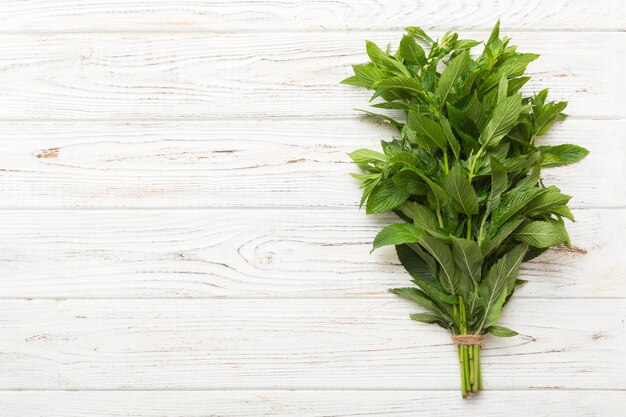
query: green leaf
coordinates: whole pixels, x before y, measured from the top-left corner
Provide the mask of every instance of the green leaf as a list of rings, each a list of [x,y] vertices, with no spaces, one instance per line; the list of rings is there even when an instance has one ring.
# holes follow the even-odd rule
[[[359,208],[360,209],[368,198],[371,193],[381,180],[381,174],[375,174],[375,176],[366,179],[362,181],[361,187],[363,191],[362,197],[360,201]]]
[[[546,248],[564,243],[568,240],[568,236],[564,226],[559,223],[544,221],[532,221],[518,228],[513,235],[516,239],[527,243],[531,246],[539,248]]]
[[[386,180],[380,182],[372,191],[367,201],[366,210],[367,214],[381,213],[382,212],[388,211],[398,206],[408,199],[409,193],[396,186],[391,180]]]
[[[419,169],[412,167],[407,167],[406,169],[416,173],[417,175],[421,177],[431,190],[431,193],[429,193],[429,202],[430,200],[430,195],[434,199],[435,205],[437,209],[441,209],[448,197],[448,196],[444,189],[432,180],[426,173]]]
[[[432,284],[436,284],[438,283],[434,275],[437,270],[436,264],[433,258],[422,250],[418,245],[412,244],[404,244],[400,245],[396,245],[396,251],[398,258],[403,266],[414,280],[417,283],[426,282]]]
[[[515,287],[519,287],[523,286],[529,282],[526,280],[520,279],[516,279],[515,283]],[[525,259],[526,261],[526,258]]]
[[[352,67],[356,77],[361,86],[371,89],[377,81],[384,79],[387,75],[386,72],[378,68],[371,64],[364,65],[353,65]]]
[[[437,221],[435,213],[430,209],[422,205],[415,202],[404,202],[400,207],[403,213],[413,220],[415,225],[422,230],[435,230],[437,227]]]
[[[425,65],[427,61],[423,48],[415,42],[414,36],[410,35],[404,35],[400,43],[399,50],[400,55],[404,60],[410,64],[415,65]]]
[[[441,310],[441,308],[422,291],[416,288],[412,288],[399,288],[391,289],[390,291],[396,294],[415,302],[421,306],[427,309],[436,314],[445,318],[446,316],[445,312]]]
[[[483,320],[481,323],[480,329],[485,327],[489,327],[495,323],[501,318],[502,308],[505,304],[508,293],[508,289],[504,286],[498,293],[494,292],[494,298],[490,298],[487,300],[488,302],[485,307]]]
[[[475,241],[454,237],[452,237],[452,255],[456,265],[459,269],[461,271],[470,278],[476,286],[480,281],[481,275],[481,269],[483,261],[482,254],[479,245]]]
[[[449,61],[440,78],[438,89],[441,105],[441,107],[445,106],[446,101],[453,88],[455,82],[466,69],[469,59],[469,51],[465,51]]]
[[[508,290],[514,286],[520,264],[528,248],[523,244],[517,246],[498,260],[489,270],[483,281],[481,282],[479,290],[484,312],[482,323],[480,328],[487,328],[496,323],[500,316],[502,307],[508,294]]]
[[[535,94],[531,99],[533,110],[533,114],[540,114],[545,104],[545,101],[547,97],[548,93],[548,89],[544,89],[540,91],[541,92]]]
[[[548,210],[549,212],[559,216],[562,217],[566,218],[573,222],[574,221],[575,221],[574,217],[570,210],[567,206],[556,206],[554,207],[550,207]]]
[[[414,153],[409,151],[394,151],[392,155],[389,156],[388,163],[397,163],[410,166],[414,166],[420,163],[418,156]]]
[[[445,150],[448,142],[442,126],[430,118],[419,114],[411,110],[408,115],[407,124],[411,129],[415,131],[419,138],[422,138],[427,146],[421,146],[428,150],[432,144],[440,149]]]
[[[483,130],[479,139],[480,143],[488,147],[495,147],[500,141],[513,127],[517,121],[521,111],[521,94],[516,94],[505,99],[495,107],[493,114],[489,121]]]
[[[403,90],[408,92],[420,94],[424,92],[422,85],[410,77],[404,76],[396,76],[382,80],[375,83],[374,87],[382,91],[393,89]]]
[[[423,234],[420,239],[419,243],[438,263],[441,267],[444,279],[443,286],[447,289],[449,294],[456,294],[458,286],[458,277],[455,270],[454,262],[450,248],[446,244],[441,242],[439,239]]]
[[[488,39],[485,45],[489,45],[493,43],[497,40],[499,39],[500,20],[498,19],[492,30]]]
[[[528,203],[539,195],[545,191],[537,188],[533,188],[525,191],[519,192],[507,197],[500,205],[496,207],[492,215],[493,221],[497,227],[503,224],[509,219],[521,211]]]
[[[505,98],[507,97],[508,93],[508,80],[506,76],[507,75],[502,74],[498,85],[497,96],[497,102],[498,104],[502,103]]]
[[[500,337],[510,337],[518,335],[518,332],[512,330],[505,327],[497,326],[491,326],[486,329],[486,331],[495,336]]]
[[[459,143],[454,135],[450,124],[448,120],[443,116],[440,120],[443,130],[449,145],[452,150],[454,155],[457,160],[460,159],[460,147]]]
[[[489,197],[489,211],[500,204],[500,198],[502,193],[505,192],[508,186],[508,175],[506,170],[493,156],[490,160],[491,172],[491,189]]]
[[[499,74],[504,74],[508,77],[515,77],[523,75],[528,65],[529,64],[537,59],[539,56],[538,54],[526,53],[522,53],[524,54],[519,54],[505,61],[501,66],[499,70]]]
[[[413,320],[424,323],[432,324],[433,323],[438,323],[441,319],[440,317],[432,314],[426,313],[416,313],[414,314],[410,314],[410,318]]]
[[[382,120],[383,121],[388,123],[393,126],[399,130],[401,130],[404,125],[401,123],[390,117],[386,115],[381,114],[365,110],[359,109],[355,109],[362,112],[363,112],[366,116]]]
[[[346,78],[339,83],[349,85],[360,87],[369,88],[371,84],[369,83],[363,82],[359,77],[355,75],[356,76],[351,76]]]
[[[372,62],[376,67],[380,68],[384,68],[397,74],[398,75],[404,75],[410,77],[411,75],[404,65],[380,49],[377,45],[370,41],[366,41],[366,51]]]
[[[554,186],[551,186],[546,188],[528,203],[525,207],[527,214],[531,216],[537,215],[553,207],[561,206],[567,204],[572,197],[568,195],[562,194],[558,188]]]
[[[430,44],[434,43],[433,39],[430,38],[421,28],[413,26],[405,27],[405,31],[410,35],[416,37],[425,43]]]
[[[383,62],[391,58],[374,43],[366,40],[366,51],[370,59],[375,66],[380,67],[384,67]]]
[[[467,134],[478,136],[478,129],[473,119],[465,112],[448,103],[447,106],[448,117],[452,126],[454,127],[456,131],[461,131]]]
[[[400,188],[413,195],[426,195],[428,191],[428,188],[418,175],[416,173],[406,170],[408,171],[402,171],[393,176],[392,181]]]
[[[560,102],[558,103],[550,103],[542,107],[542,108],[535,122],[535,136],[541,136],[546,133],[551,124],[561,116],[563,111],[567,106],[567,102]]]
[[[523,243],[512,248],[506,255],[506,282],[505,284],[509,292],[513,290],[517,284],[518,279],[517,279],[519,268],[529,250],[529,246]]]
[[[480,243],[483,257],[487,257],[499,247],[517,228],[524,220],[520,218],[511,220],[505,223],[497,229],[497,231],[492,238],[486,240]]]
[[[364,181],[374,179],[380,177],[380,174],[374,173],[376,174],[370,174],[354,173],[350,173],[350,175],[354,178],[364,182]],[[363,186],[362,184],[361,188]]]
[[[479,100],[476,94],[474,94],[471,99],[466,108],[464,109],[467,117],[471,120],[473,125],[478,129],[483,129],[483,128],[487,121],[487,115],[485,109]]]
[[[521,191],[525,191],[532,188],[536,187],[539,181],[541,169],[540,165],[536,165],[532,168],[532,172],[525,177],[518,181],[515,186],[511,191],[513,193]]]
[[[508,82],[508,90],[507,95],[510,95],[518,92],[530,79],[530,77],[519,77],[517,78],[509,79]]]
[[[390,245],[398,245],[406,243],[414,243],[419,241],[422,233],[420,229],[412,224],[401,223],[399,224],[392,224],[387,226],[380,231],[374,239],[372,252],[379,247]]]
[[[443,187],[449,196],[450,195],[458,207],[459,211],[469,215],[478,213],[478,199],[475,190],[462,170],[457,165],[449,172],[444,181]]]
[[[552,167],[565,165],[578,162],[588,155],[589,151],[582,147],[571,144],[561,144],[563,145],[549,146],[540,146],[539,148],[541,156],[541,166]]]
[[[481,42],[473,40],[467,39],[462,39],[456,41],[452,49],[457,51],[460,50],[469,49],[480,44]]]
[[[531,167],[536,166],[540,156],[538,152],[534,152],[528,154],[517,156],[510,157],[502,162],[508,173],[526,173]]]
[[[387,162],[387,156],[379,152],[367,149],[359,149],[348,154],[348,156],[352,159],[358,164],[365,164],[379,162]]]
[[[540,56],[536,54],[518,54],[509,58],[505,62],[501,64],[497,72],[491,74],[485,79],[481,87],[481,91],[487,92],[492,88],[499,84],[500,81],[503,76],[508,78],[521,76],[525,71],[528,64],[537,59]],[[519,86],[515,88],[519,89]]]
[[[382,102],[370,105],[373,107],[386,109],[401,110],[407,110],[407,112],[410,108],[410,105],[405,102],[401,101],[391,101],[387,102]]]
[[[439,306],[447,306],[457,304],[460,302],[458,296],[446,294],[441,287],[438,282],[433,283],[429,281],[422,281],[414,279],[413,282],[420,287],[420,289],[426,293],[433,301],[437,302]]]

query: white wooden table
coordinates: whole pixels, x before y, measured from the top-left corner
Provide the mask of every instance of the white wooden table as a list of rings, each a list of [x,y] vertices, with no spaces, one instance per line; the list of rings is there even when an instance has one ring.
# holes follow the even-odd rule
[[[398,0],[29,0],[3,0],[0,13],[0,415],[12,417],[301,416],[623,416],[626,405],[626,91],[626,1],[513,0],[450,1]],[[350,73],[349,65],[365,60],[364,41],[398,42],[404,25],[420,25],[439,34],[451,27],[470,37],[484,38],[499,15],[504,29],[522,49],[543,54],[529,69],[535,76],[527,91],[549,86],[555,99],[570,100],[570,119],[553,130],[544,143],[575,142],[592,150],[580,165],[546,172],[545,179],[575,196],[572,203],[578,222],[570,226],[575,251],[552,250],[523,268],[522,277],[530,280],[507,309],[502,323],[521,332],[521,337],[488,340],[483,356],[486,390],[474,399],[461,401],[455,351],[446,331],[410,321],[406,316],[417,308],[385,291],[408,281],[391,248],[369,255],[370,241],[389,216],[367,218],[356,207],[359,195],[346,152],[357,147],[374,146],[391,131],[359,117],[353,109],[365,106],[369,93],[337,84]]]

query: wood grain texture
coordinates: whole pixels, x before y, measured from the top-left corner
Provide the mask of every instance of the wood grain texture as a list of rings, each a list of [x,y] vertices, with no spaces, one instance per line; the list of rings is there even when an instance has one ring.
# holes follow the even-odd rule
[[[3,297],[20,298],[168,297],[173,298],[218,297],[386,297],[387,289],[410,285],[408,276],[398,262],[393,247],[385,247],[369,255],[373,238],[384,225],[397,220],[394,216],[366,216],[355,211],[300,210],[188,211],[127,211],[3,212],[0,221],[0,293]],[[531,281],[516,292],[516,297],[565,298],[626,297],[626,260],[622,255],[626,250],[626,210],[580,210],[574,212],[578,222],[568,225],[575,250],[569,253],[565,248],[556,248],[523,265],[520,277]]]
[[[482,391],[479,398],[463,401],[457,392],[423,391],[268,391],[178,391],[156,392],[134,391],[118,392],[0,392],[0,408],[12,417],[73,417],[80,416],[103,417],[171,417],[175,416],[202,417],[212,416],[229,417],[269,416],[276,417],[322,417],[381,416],[413,417],[417,416],[440,417],[455,415],[470,417],[526,417],[530,415],[553,416],[566,415],[580,417],[622,417],[625,392],[605,391],[592,391],[584,393],[576,391]]]
[[[66,207],[356,207],[360,198],[357,181],[347,174],[359,171],[346,154],[360,147],[380,148],[379,139],[391,139],[395,132],[369,119],[317,120],[244,121],[124,123],[38,123],[26,122],[0,123],[0,141],[4,146],[0,158],[0,207],[10,208],[29,207],[49,208]],[[602,207],[626,207],[626,172],[622,163],[626,155],[626,121],[569,119],[551,130],[549,134],[538,139],[539,144],[577,143],[590,149],[590,155],[578,165],[543,170],[545,183],[556,185],[574,197],[570,206],[579,208]]]
[[[71,417],[426,416],[621,416],[626,405],[626,258],[626,132],[625,81],[626,1],[527,0],[430,1],[424,0],[80,0],[5,0],[0,7],[0,295],[0,415],[15,417]],[[552,99],[568,100],[571,118],[542,139],[544,144],[578,143],[592,151],[580,165],[542,172],[545,181],[572,195],[578,222],[569,226],[575,250],[553,249],[522,267],[521,277],[529,280],[507,307],[501,324],[519,331],[521,336],[505,339],[488,337],[482,359],[487,391],[471,401],[460,400],[458,363],[447,331],[408,320],[407,314],[420,308],[385,291],[409,282],[391,247],[369,254],[372,238],[393,216],[366,216],[355,207],[360,195],[348,173],[356,170],[345,153],[360,147],[375,147],[393,131],[359,117],[355,108],[366,108],[369,92],[337,84],[350,73],[350,65],[365,61],[364,40],[396,44],[405,25],[422,25],[438,36],[451,27],[466,37],[484,39],[497,17],[521,50],[543,54],[529,69],[534,77],[526,92],[550,87]]]
[[[366,61],[364,42],[366,38],[383,45],[389,42],[398,43],[400,31],[375,33],[365,32],[307,33],[268,33],[223,35],[147,34],[87,34],[5,35],[0,37],[0,119],[30,120],[45,119],[109,119],[126,120],[165,119],[315,117],[323,119],[357,114],[356,108],[366,107],[370,93],[338,82],[351,74],[350,65]],[[529,73],[534,77],[524,89],[532,92],[549,86],[553,98],[572,102],[567,112],[573,116],[613,118],[626,116],[626,109],[622,102],[626,89],[623,75],[626,33],[549,33],[507,32],[523,50],[542,54],[541,58],[529,66]],[[464,31],[463,36],[484,38],[487,34]]]
[[[411,321],[407,315],[420,309],[414,304],[391,295],[378,300],[362,299],[269,300],[265,299],[221,300],[110,300],[0,301],[0,350],[4,359],[0,362],[0,389],[242,389],[351,389],[456,390],[458,386],[458,356],[447,331],[433,325],[425,325]],[[509,338],[488,337],[481,356],[486,389],[626,389],[623,367],[626,353],[626,304],[620,300],[514,300],[505,310],[501,324],[520,331],[520,336]]]
[[[1,30],[14,32],[71,31],[248,31],[301,30],[314,31],[337,30],[366,30],[395,29],[410,25],[441,29],[456,28],[490,29],[499,16],[507,28],[531,30],[626,30],[626,14],[623,2],[618,0],[602,0],[591,2],[583,0],[565,1],[543,0],[485,0],[468,2],[413,0],[275,0],[271,1],[213,0],[110,0],[85,0],[78,2],[67,0],[49,0],[44,3],[34,0],[4,0],[0,20]]]

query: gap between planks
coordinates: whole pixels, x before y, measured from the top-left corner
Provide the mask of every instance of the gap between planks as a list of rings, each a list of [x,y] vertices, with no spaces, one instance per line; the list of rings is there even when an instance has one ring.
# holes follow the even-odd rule
[[[314,387],[303,389],[296,388],[254,387],[203,388],[197,388],[191,387],[182,389],[178,388],[125,388],[95,389],[91,388],[67,389],[46,388],[10,389],[0,389],[0,394],[22,392],[26,393],[31,392],[50,392],[54,393],[89,392],[99,393],[116,392],[168,392],[172,393],[177,392],[220,392],[224,391],[237,392],[274,392],[278,393],[285,392],[301,393],[312,392],[450,392],[459,393],[459,388],[407,388],[399,387],[391,389],[385,388],[350,388]],[[595,388],[591,389],[570,387],[571,388],[549,387],[530,387],[525,389],[515,388],[501,388],[495,389],[483,388],[480,392],[536,392],[549,391],[572,392],[626,392],[626,389],[614,388]]]
[[[231,121],[260,122],[287,121],[293,122],[298,121],[344,121],[364,120],[369,118],[367,116],[351,115],[294,115],[292,116],[279,114],[274,116],[268,115],[262,117],[254,116],[249,117],[235,116],[231,117],[227,116],[223,117],[202,117],[186,118],[176,117],[170,118],[166,117],[150,118],[104,118],[94,119],[84,118],[80,119],[64,118],[36,118],[32,119],[16,118],[4,118],[0,117],[0,124],[21,123],[34,123],[85,124],[101,124],[108,123],[112,124],[131,123],[141,124],[162,123],[168,123],[189,124],[194,123]],[[567,120],[594,121],[625,121],[626,117],[606,115],[568,115]],[[0,143],[5,139],[0,138]]]
[[[248,29],[243,28],[235,30],[124,30],[69,30],[47,31],[0,31],[0,36],[10,36],[14,35],[25,36],[83,35],[170,35],[241,35],[272,34],[276,33],[276,29]],[[404,27],[388,27],[367,29],[363,28],[345,29],[331,29],[315,28],[296,30],[280,30],[281,34],[311,34],[374,33],[404,32]],[[626,29],[610,29],[594,28],[572,29],[553,29],[549,28],[539,29],[531,29],[512,26],[503,28],[508,32],[531,33],[584,33],[588,34],[601,33],[625,33]],[[425,31],[438,32],[448,30],[455,32],[465,32],[470,31],[477,34],[490,35],[490,30],[478,30],[466,27],[430,27],[422,26]]]
[[[196,211],[200,212],[213,211],[264,211],[272,212],[291,211],[311,211],[322,212],[327,211],[331,212],[344,211],[349,211],[361,214],[361,210],[364,216],[364,208],[359,210],[358,206],[334,206],[330,205],[318,206],[288,206],[284,205],[275,207],[271,206],[238,206],[134,206],[104,207],[97,206],[89,207],[91,206],[67,207],[60,206],[40,207],[29,206],[11,207],[0,207],[0,212],[22,212],[26,211],[33,212],[60,212],[85,211],[96,212],[100,211],[104,212],[127,211],[152,211],[157,212],[180,211],[191,212]],[[587,207],[569,207],[577,211],[587,211],[606,210],[611,211],[624,210],[626,206],[599,206]]]
[[[330,296],[239,296],[149,296],[142,297],[140,296],[126,297],[75,296],[53,297],[41,297],[37,296],[27,297],[0,297],[0,302],[27,301],[53,301],[57,302],[72,301],[81,301],[85,300],[94,301],[135,301],[158,300],[170,301],[185,300],[241,300],[258,301],[265,300],[269,301],[292,300],[351,300],[370,299],[375,300],[389,297],[393,293],[384,293],[382,294],[360,294],[352,296],[341,295],[336,297]],[[548,297],[534,296],[516,295],[514,299],[519,300],[548,301],[559,300],[581,301],[588,300],[621,300],[626,299],[626,296],[615,296],[573,297],[575,296],[561,297]]]

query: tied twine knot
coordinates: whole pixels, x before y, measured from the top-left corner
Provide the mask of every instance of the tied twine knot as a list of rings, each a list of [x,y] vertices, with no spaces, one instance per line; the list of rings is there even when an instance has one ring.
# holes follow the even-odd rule
[[[481,345],[484,338],[484,336],[480,334],[467,334],[465,335],[453,335],[452,338],[455,344],[468,346]]]

